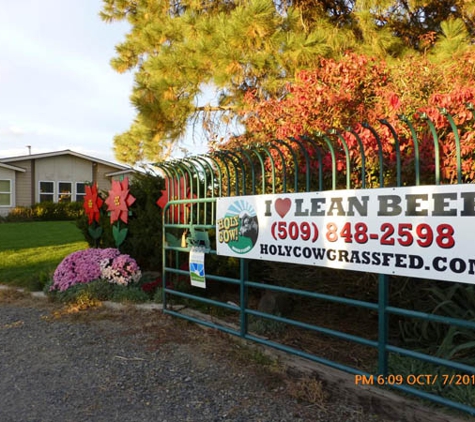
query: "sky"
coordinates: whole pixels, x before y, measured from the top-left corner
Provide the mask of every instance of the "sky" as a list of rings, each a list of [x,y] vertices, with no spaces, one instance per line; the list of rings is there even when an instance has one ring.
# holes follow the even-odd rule
[[[98,15],[102,7],[102,0],[0,0],[0,158],[28,154],[30,145],[32,154],[56,151],[67,149],[117,163],[113,153],[113,136],[128,129],[135,115],[135,111],[129,99],[133,84],[133,73],[120,74],[114,71],[109,63],[115,52],[115,45],[122,41],[128,29],[127,23],[104,23]]]

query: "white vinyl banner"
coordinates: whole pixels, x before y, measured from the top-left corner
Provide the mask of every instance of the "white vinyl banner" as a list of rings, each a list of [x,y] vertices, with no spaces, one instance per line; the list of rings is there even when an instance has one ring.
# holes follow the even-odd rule
[[[217,198],[217,251],[218,255],[320,266],[343,269],[469,283],[475,284],[475,184],[428,186],[330,191]]]

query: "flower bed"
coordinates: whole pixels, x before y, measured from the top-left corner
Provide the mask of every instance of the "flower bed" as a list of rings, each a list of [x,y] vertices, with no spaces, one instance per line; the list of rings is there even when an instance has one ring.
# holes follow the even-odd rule
[[[126,286],[130,283],[135,283],[139,281],[141,277],[141,271],[135,260],[128,255],[120,253],[119,249],[111,248],[103,249],[93,248],[88,249],[75,252],[69,255],[59,264],[54,273],[53,278],[53,282],[49,289],[51,291],[64,291],[77,284],[89,283],[95,280],[101,279],[110,283]]]

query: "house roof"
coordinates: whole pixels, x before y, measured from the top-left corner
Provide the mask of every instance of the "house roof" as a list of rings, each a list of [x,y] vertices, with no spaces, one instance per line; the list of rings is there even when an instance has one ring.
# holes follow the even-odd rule
[[[0,164],[4,164],[27,160],[30,159],[37,159],[55,157],[65,155],[69,155],[84,159],[90,161],[95,162],[116,168],[120,171],[128,170],[133,171],[130,167],[111,162],[94,157],[72,151],[68,149],[68,150],[57,151],[53,152],[36,154],[31,154],[13,157],[0,158]]]
[[[26,172],[26,169],[15,166],[14,166],[0,162],[0,168],[5,168],[7,169],[16,171],[21,172]]]

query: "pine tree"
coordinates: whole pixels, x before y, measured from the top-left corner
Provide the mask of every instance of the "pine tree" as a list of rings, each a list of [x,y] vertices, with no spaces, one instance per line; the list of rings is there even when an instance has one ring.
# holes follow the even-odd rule
[[[473,29],[473,11],[461,0],[415,0],[411,1],[341,0],[173,0],[103,0],[104,4],[101,16],[106,22],[127,20],[132,27],[123,42],[116,46],[117,55],[110,62],[117,72],[135,71],[135,80],[131,100],[137,110],[137,116],[128,131],[114,138],[116,156],[119,160],[131,163],[147,160],[155,160],[170,153],[173,145],[185,135],[191,121],[199,120],[212,129],[213,117],[230,120],[237,116],[246,93],[252,90],[260,98],[280,98],[286,91],[286,84],[292,81],[299,70],[315,68],[322,57],[337,58],[347,51],[352,50],[379,57],[402,57],[409,51],[427,52],[428,44],[420,42],[425,34],[440,34],[440,54],[457,44],[457,49],[462,49]],[[203,92],[211,87],[217,91],[217,101],[203,104],[198,102]],[[458,19],[445,22],[449,16]],[[465,28],[462,37],[459,24]]]

